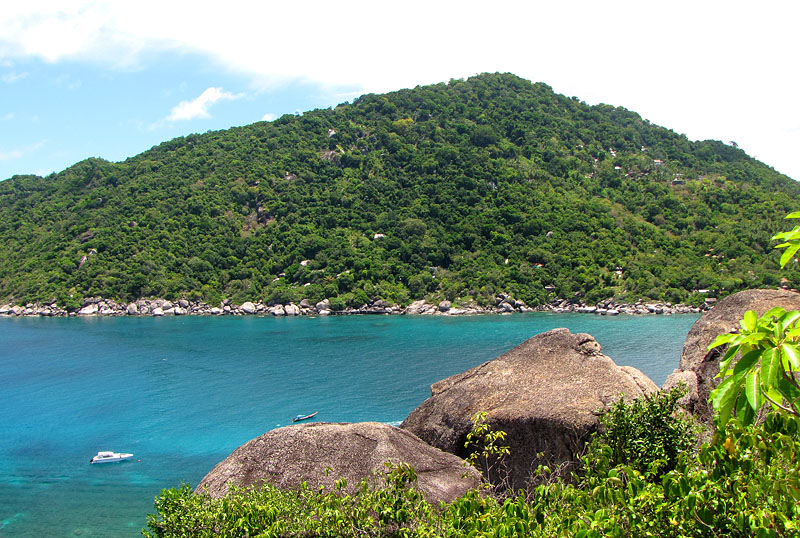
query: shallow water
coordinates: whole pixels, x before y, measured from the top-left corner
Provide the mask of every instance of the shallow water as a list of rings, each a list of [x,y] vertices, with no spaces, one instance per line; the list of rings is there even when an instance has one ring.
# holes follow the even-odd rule
[[[0,536],[138,536],[160,490],[186,482],[194,486],[213,466],[244,442],[276,427],[290,424],[293,416],[319,410],[318,421],[400,421],[430,394],[429,384],[495,357],[534,335],[559,326],[592,334],[617,364],[636,366],[660,385],[678,364],[682,343],[697,315],[600,317],[589,315],[536,313],[507,316],[442,317],[382,316],[311,318],[215,317],[0,319]],[[89,465],[87,460],[99,450],[134,452],[133,460],[117,464]]]

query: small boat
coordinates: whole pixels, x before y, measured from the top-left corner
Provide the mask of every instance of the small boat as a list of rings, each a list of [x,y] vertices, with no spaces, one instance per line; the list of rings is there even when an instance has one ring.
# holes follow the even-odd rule
[[[293,422],[297,422],[313,418],[315,416],[319,413],[317,411],[313,413],[308,415],[298,415],[292,419]]]
[[[91,464],[100,463],[117,462],[125,460],[134,456],[130,453],[118,453],[110,451],[99,451],[90,461]]]

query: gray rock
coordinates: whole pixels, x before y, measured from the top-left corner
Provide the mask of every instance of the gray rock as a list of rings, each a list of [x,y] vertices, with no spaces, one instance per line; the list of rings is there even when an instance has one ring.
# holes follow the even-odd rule
[[[779,306],[789,310],[800,310],[800,294],[785,290],[756,289],[739,292],[722,299],[693,325],[688,334],[682,352],[678,370],[668,377],[662,389],[668,390],[682,381],[688,385],[691,390],[696,387],[696,394],[691,394],[686,407],[695,417],[704,422],[711,423],[713,418],[713,410],[708,401],[709,394],[719,382],[714,378],[719,372],[719,362],[725,351],[725,345],[709,351],[706,349],[719,335],[739,330],[739,322],[747,310],[754,310],[761,316],[769,309]]]
[[[572,334],[566,329],[555,329],[530,339],[494,360],[436,383],[431,388],[432,396],[411,413],[401,425],[433,446],[462,457],[467,455],[464,444],[472,425],[470,419],[475,412],[487,412],[487,422],[493,429],[506,431],[511,454],[506,460],[509,483],[514,489],[527,486],[532,472],[540,462],[552,465],[565,464],[564,472],[568,471],[597,427],[597,412],[623,395],[634,399],[658,388],[641,373],[631,368],[621,368],[601,352],[601,346],[589,334]]]
[[[416,315],[420,314],[425,310],[427,305],[424,300],[417,300],[408,305],[406,309],[406,314],[412,315]]]
[[[320,312],[324,310],[330,310],[330,302],[327,298],[317,303],[316,302],[315,309],[319,312]]]
[[[442,312],[446,312],[451,309],[451,302],[446,300],[441,302],[440,302],[438,306],[438,310]]]
[[[137,305],[135,304],[137,303],[131,303],[127,305],[126,309],[126,313],[129,315],[137,315],[139,314],[139,310]]]
[[[274,316],[285,316],[286,312],[283,306],[284,305],[276,305],[269,309],[269,313]]]
[[[301,314],[301,310],[300,309],[297,305],[293,304],[289,304],[284,306],[284,310],[286,315],[289,316],[297,316]]]
[[[95,315],[98,313],[99,309],[98,305],[95,303],[90,303],[82,308],[78,311],[78,315],[84,316]]]
[[[180,299],[178,302],[179,306],[184,309],[187,309],[189,306],[189,301],[185,299]]]
[[[514,306],[508,302],[507,301],[503,301],[497,306],[498,312],[505,313],[509,313],[514,311]]]
[[[164,316],[165,313],[162,307],[161,307],[156,306],[151,313],[152,316],[159,317]]]
[[[690,370],[684,371],[677,369],[669,375],[663,386],[663,390],[668,391],[675,387],[682,386],[687,390],[686,394],[679,400],[679,404],[685,408],[692,409],[696,406],[699,399],[697,374]]]
[[[330,492],[338,479],[345,478],[350,492],[360,480],[385,472],[384,462],[390,461],[394,464],[407,463],[415,469],[418,477],[418,487],[431,502],[451,501],[479,484],[479,475],[474,468],[466,466],[461,459],[429,446],[409,432],[384,424],[371,422],[351,424],[331,423],[315,423],[284,427],[269,432],[242,445],[204,477],[197,488],[198,492],[206,491],[213,497],[223,497],[231,485],[252,486],[267,482],[284,489],[294,489],[306,481],[313,491],[321,486]]]
[[[253,314],[256,312],[256,308],[254,304],[252,302],[248,301],[243,303],[240,307],[241,311],[245,313],[246,314]]]

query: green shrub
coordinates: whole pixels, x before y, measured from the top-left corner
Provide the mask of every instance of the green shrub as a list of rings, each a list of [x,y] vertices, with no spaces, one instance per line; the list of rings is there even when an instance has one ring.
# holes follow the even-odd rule
[[[675,468],[682,453],[694,446],[695,442],[694,429],[689,419],[683,416],[678,406],[678,401],[686,392],[685,387],[677,387],[668,392],[658,392],[650,396],[645,396],[629,401],[618,399],[600,418],[599,430],[589,448],[590,459],[600,460],[595,452],[610,449],[610,458],[607,463],[612,467],[625,464],[650,477],[655,480]]]

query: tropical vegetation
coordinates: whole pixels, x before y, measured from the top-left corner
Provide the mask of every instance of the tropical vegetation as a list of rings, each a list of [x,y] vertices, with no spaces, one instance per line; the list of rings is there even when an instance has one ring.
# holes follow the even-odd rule
[[[210,536],[319,537],[323,536],[426,537],[676,537],[787,537],[800,535],[800,391],[797,387],[799,347],[797,323],[800,312],[772,309],[760,317],[750,310],[741,321],[741,332],[719,336],[709,348],[729,346],[721,362],[720,383],[712,393],[715,429],[712,439],[697,446],[696,428],[679,407],[685,386],[626,402],[623,398],[612,404],[599,419],[600,425],[570,482],[542,465],[536,472],[536,485],[527,491],[517,492],[488,487],[485,493],[474,490],[448,504],[429,505],[415,488],[415,470],[405,465],[391,468],[384,476],[385,486],[372,488],[364,480],[353,495],[344,494],[341,481],[335,491],[280,490],[268,484],[252,490],[235,490],[223,500],[192,492],[188,485],[165,491],[156,500],[157,513],[150,515],[144,534],[151,537]],[[487,474],[492,470],[491,461],[508,454],[504,432],[494,432],[486,425],[484,413],[476,413],[465,446],[473,452],[467,461],[480,463]],[[775,238],[787,241],[777,246],[795,255],[794,234],[780,233]],[[781,265],[785,266],[791,257],[782,256]]]
[[[207,536],[316,537],[633,537],[797,537],[800,518],[800,419],[784,414],[771,413],[763,423],[745,427],[733,420],[710,441],[695,449],[691,425],[675,414],[678,391],[632,403],[618,402],[602,422],[603,427],[590,444],[579,471],[568,481],[551,477],[547,468],[539,468],[539,485],[528,491],[472,491],[448,504],[430,505],[416,489],[414,469],[403,465],[388,469],[382,486],[370,487],[365,479],[352,493],[345,493],[342,481],[333,492],[308,488],[284,491],[270,485],[248,490],[235,488],[222,500],[194,493],[188,485],[163,491],[155,501],[156,512],[148,517],[147,537]],[[642,416],[654,419],[648,428],[641,427]]]
[[[359,98],[351,103],[231,129],[177,138],[117,164],[93,157],[48,177],[16,176],[0,183],[0,301],[49,302],[76,308],[83,297],[98,296],[125,302],[144,297],[277,302],[330,299],[335,307],[358,306],[377,298],[400,304],[423,298],[488,304],[502,291],[533,306],[558,298],[590,303],[610,297],[696,303],[741,289],[781,284],[768,241],[800,194],[799,185],[730,144],[713,141],[692,141],[620,107],[588,104],[509,74],[485,74],[461,80]]]

